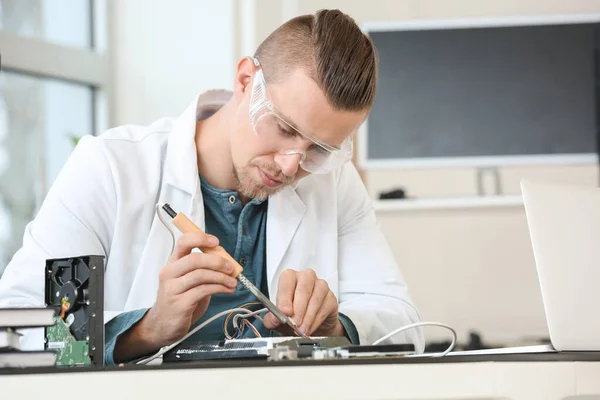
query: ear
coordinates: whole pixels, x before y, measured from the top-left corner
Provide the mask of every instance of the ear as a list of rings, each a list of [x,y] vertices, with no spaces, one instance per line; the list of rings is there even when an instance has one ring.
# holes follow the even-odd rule
[[[256,70],[256,67],[253,61],[250,57],[243,57],[238,63],[235,76],[233,89],[234,91],[234,96],[240,101],[241,101],[246,92],[251,89],[251,85],[252,79]]]

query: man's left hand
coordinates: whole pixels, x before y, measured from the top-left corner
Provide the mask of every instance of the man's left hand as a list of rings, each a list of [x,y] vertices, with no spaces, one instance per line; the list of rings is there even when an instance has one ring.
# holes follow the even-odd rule
[[[305,335],[320,336],[345,336],[346,332],[338,317],[338,303],[336,297],[330,289],[326,281],[318,278],[314,270],[310,269],[302,271],[296,271],[288,269],[283,272],[279,281],[276,303],[282,312],[291,317]],[[289,326],[283,325],[271,312],[264,317],[264,324],[267,329],[275,330],[286,336],[295,336]]]

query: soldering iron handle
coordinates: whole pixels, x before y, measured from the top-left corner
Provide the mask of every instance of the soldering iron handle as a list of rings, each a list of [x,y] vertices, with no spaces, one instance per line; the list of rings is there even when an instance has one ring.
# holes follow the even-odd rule
[[[200,250],[205,253],[210,254],[216,254],[224,258],[230,262],[233,268],[233,272],[230,274],[235,278],[237,278],[239,274],[243,272],[243,268],[234,258],[229,255],[225,249],[221,245],[216,247],[208,248],[201,247]],[[199,232],[203,233],[201,229],[197,226],[182,213],[178,213],[173,219],[173,223],[182,233]]]

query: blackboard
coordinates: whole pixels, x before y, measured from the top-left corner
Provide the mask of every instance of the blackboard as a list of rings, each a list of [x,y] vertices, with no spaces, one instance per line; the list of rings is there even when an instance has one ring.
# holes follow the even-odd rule
[[[367,160],[418,158],[504,156],[596,153],[597,105],[596,92],[599,84],[598,45],[600,34],[599,25],[587,23],[559,25],[369,32],[379,53],[380,67],[376,99],[367,123]]]

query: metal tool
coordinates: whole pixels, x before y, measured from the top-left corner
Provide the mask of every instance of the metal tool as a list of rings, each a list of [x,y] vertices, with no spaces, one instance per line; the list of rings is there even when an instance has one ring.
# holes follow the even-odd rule
[[[284,314],[276,305],[242,274],[243,268],[222,246],[207,248],[200,248],[201,252],[216,254],[228,260],[233,267],[232,276],[237,279],[240,283],[260,301],[282,324],[287,325],[298,335],[302,337],[309,337],[300,331],[293,319]],[[171,208],[169,204],[165,204],[161,207],[172,219],[173,223],[182,233],[197,232],[203,231],[193,223],[188,217],[181,213],[177,213]]]

